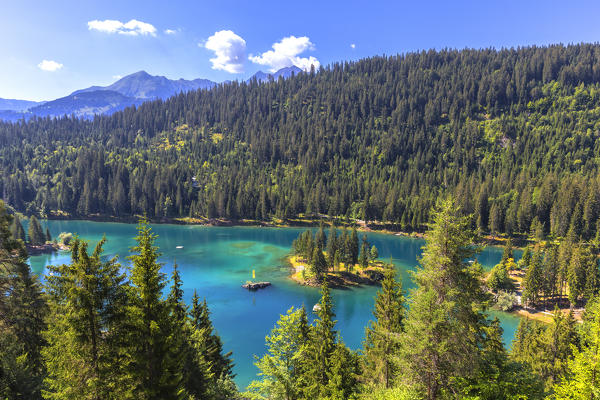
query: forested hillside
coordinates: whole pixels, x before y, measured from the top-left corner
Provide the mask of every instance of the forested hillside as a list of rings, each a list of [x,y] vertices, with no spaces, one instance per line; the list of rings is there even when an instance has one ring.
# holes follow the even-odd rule
[[[365,59],[356,62],[335,64],[327,68],[270,83],[229,83],[207,91],[191,92],[88,121],[69,118],[0,124],[0,195],[10,205],[26,214],[84,216],[95,214],[122,217],[145,213],[150,218],[185,216],[264,219],[314,213],[354,217],[393,223],[398,229],[423,230],[429,211],[441,192],[452,192],[465,213],[474,212],[478,229],[497,232],[529,232],[532,227],[563,237],[571,226],[586,239],[596,236],[600,204],[600,44],[565,45],[499,50],[444,50]]]

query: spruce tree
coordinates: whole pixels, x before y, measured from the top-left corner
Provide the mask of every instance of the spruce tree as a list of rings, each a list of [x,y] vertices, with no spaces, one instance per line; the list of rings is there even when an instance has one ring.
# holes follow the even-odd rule
[[[311,262],[312,273],[318,278],[316,279],[321,279],[322,275],[327,271],[327,262],[323,253],[318,247],[314,247],[313,254],[311,258],[312,264]]]
[[[366,235],[363,235],[360,252],[359,259],[358,261],[360,265],[363,269],[367,268],[369,265],[369,251],[367,239]]]
[[[88,254],[87,243],[77,239],[73,243],[71,255],[72,259],[71,264],[51,267],[48,279],[48,288],[51,298],[50,304],[52,313],[45,336],[49,344],[43,352],[48,372],[44,397],[50,399],[78,398],[85,399],[101,399],[130,397],[132,383],[127,368],[130,364],[126,361],[129,348],[123,340],[126,336],[126,326],[127,288],[124,274],[115,258],[102,262],[102,248],[105,238],[98,243],[92,254]]]
[[[481,367],[473,376],[456,378],[455,383],[455,398],[490,400],[501,399],[542,399],[544,392],[543,384],[527,363],[520,363],[510,359],[504,347],[502,337],[502,329],[499,321],[496,319],[484,328],[485,340],[479,354],[481,358]]]
[[[14,226],[11,215],[7,213],[4,202],[0,199],[0,389],[0,397],[10,399],[24,398],[29,399],[41,399],[41,389],[46,372],[41,353],[44,343],[43,332],[46,327],[47,305],[37,278],[33,275],[27,262],[27,253],[23,243],[10,232],[10,225]]]
[[[377,292],[373,314],[376,320],[370,321],[365,331],[365,339],[363,344],[362,371],[362,378],[366,383],[390,388],[398,373],[398,366],[395,358],[399,350],[400,336],[403,330],[403,323],[405,311],[404,306],[404,298],[400,282],[395,279],[395,269],[386,271],[381,290]]]
[[[352,267],[358,262],[359,250],[359,241],[356,228],[353,228],[349,238],[349,260]]]
[[[259,371],[260,380],[255,380],[249,385],[248,389],[252,397],[257,395],[261,398],[293,400],[300,399],[301,391],[299,378],[302,372],[301,355],[304,347],[308,342],[308,330],[306,312],[304,306],[296,310],[292,307],[288,310],[286,314],[281,316],[270,334],[266,336],[267,353],[255,363]]]
[[[181,385],[185,386],[186,377],[184,374],[185,356],[190,350],[188,346],[188,338],[191,333],[187,322],[187,308],[183,300],[182,281],[179,272],[177,264],[174,262],[171,278],[171,286],[167,301],[170,319],[169,347],[166,364],[173,370],[174,379],[182,381]],[[189,395],[182,391],[181,396]]]
[[[505,245],[503,249],[503,254],[501,259],[501,263],[506,263],[510,258],[514,259],[513,249],[512,244],[512,242],[510,238],[508,238],[505,243]]]
[[[28,227],[28,233],[29,243],[36,246],[38,245],[42,245],[46,242],[46,237],[42,230],[42,228],[38,220],[34,215],[30,219]]]
[[[560,381],[554,386],[554,397],[558,400],[579,400],[598,399],[600,391],[600,300],[597,298],[587,305],[580,331],[581,349],[575,349],[573,357],[568,364],[567,370]]]
[[[334,310],[329,288],[326,279],[322,282],[321,291],[321,298],[319,302],[318,316],[313,329],[311,329],[310,339],[303,352],[302,374],[299,379],[302,393],[302,398],[316,399],[327,395],[327,387],[331,374],[332,360],[332,356],[336,346],[336,337],[337,333],[334,329],[336,323]]]
[[[358,356],[354,352],[347,348],[343,341],[338,337],[337,342],[331,356],[330,365],[330,369],[328,373],[328,380],[327,384],[323,390],[324,394],[322,398],[331,399],[348,399],[357,394],[359,381],[358,378],[360,371]]]
[[[142,220],[138,226],[137,244],[132,248],[130,276],[132,284],[130,296],[129,316],[133,363],[133,375],[135,379],[134,396],[143,399],[180,398],[184,393],[181,374],[170,355],[172,341],[170,335],[173,328],[169,313],[168,303],[162,299],[162,292],[166,285],[165,275],[161,271],[161,265],[158,261],[159,254],[155,242],[156,238],[146,221]]]
[[[421,390],[426,399],[435,399],[450,391],[454,379],[468,377],[477,372],[481,361],[478,355],[482,345],[481,341],[485,320],[481,311],[486,297],[482,287],[482,273],[480,264],[468,262],[475,254],[476,250],[473,246],[474,235],[469,218],[464,217],[450,198],[439,203],[433,214],[432,222],[426,235],[426,242],[420,262],[420,266],[414,274],[416,288],[412,290],[405,325],[405,332],[402,336],[401,345],[401,353],[403,380]]]
[[[338,243],[337,230],[334,224],[332,224],[329,230],[327,241],[327,255],[328,267],[333,270],[336,265],[335,261],[338,250]]]
[[[376,261],[379,256],[378,250],[375,245],[373,245],[370,251],[370,260],[372,261]]]
[[[220,379],[233,378],[232,370],[234,365],[231,356],[232,352],[223,353],[223,347],[221,339],[215,331],[210,318],[210,312],[206,300],[200,303],[196,294],[192,302],[192,308],[191,315],[193,327],[199,332],[204,348],[204,354],[211,367],[211,371],[214,375],[216,379]]]
[[[540,297],[543,286],[543,256],[539,246],[534,252],[525,276],[522,282],[523,291],[522,292],[522,303],[529,305],[536,305]]]
[[[13,218],[13,221],[11,225],[11,232],[14,239],[22,240],[23,242],[27,241],[25,239],[25,232],[23,227],[18,216],[16,214]]]
[[[326,238],[323,227],[323,223],[321,222],[320,222],[318,231],[315,235],[315,247],[317,247],[321,249],[321,250],[325,249],[326,243]]]

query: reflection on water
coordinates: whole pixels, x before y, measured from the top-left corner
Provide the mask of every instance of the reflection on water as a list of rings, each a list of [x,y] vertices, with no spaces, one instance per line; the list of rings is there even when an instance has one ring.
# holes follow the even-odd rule
[[[212,227],[169,225],[154,225],[153,229],[159,236],[157,243],[162,253],[160,261],[164,263],[164,272],[171,274],[173,261],[176,259],[181,274],[186,301],[190,301],[194,290],[207,299],[215,326],[224,341],[226,350],[234,352],[236,381],[241,388],[245,387],[257,372],[253,364],[253,354],[261,355],[265,350],[264,339],[281,315],[291,307],[306,306],[311,320],[315,317],[311,308],[319,299],[319,290],[294,284],[288,277],[289,271],[283,259],[289,251],[292,242],[304,228]],[[346,344],[355,350],[361,346],[365,326],[372,317],[373,300],[378,287],[366,287],[332,291],[338,322],[336,326]],[[61,232],[72,232],[95,243],[106,233],[108,240],[104,247],[106,256],[118,255],[121,263],[126,266],[130,247],[134,245],[135,225],[129,224],[76,221],[48,221],[51,234],[55,237]],[[409,271],[414,270],[424,240],[372,233],[368,235],[369,242],[377,246],[381,258],[387,261],[392,256],[405,290],[412,287]],[[30,262],[35,273],[43,274],[47,265],[69,263],[69,255],[66,251],[53,254],[31,257]],[[517,317],[503,313],[494,313],[501,319],[506,341],[510,342],[518,323]],[[252,277],[252,270],[256,270],[256,279],[272,281],[273,286],[257,292],[249,292],[240,286]],[[488,270],[501,259],[501,248],[487,248],[478,258]]]

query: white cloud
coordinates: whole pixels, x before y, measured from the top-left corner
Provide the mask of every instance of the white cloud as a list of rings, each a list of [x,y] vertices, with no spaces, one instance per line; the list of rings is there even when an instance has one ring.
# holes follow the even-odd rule
[[[349,45],[351,46],[350,47],[353,49],[357,48],[355,47],[357,46],[353,43]]]
[[[210,59],[213,69],[226,71],[230,73],[239,73],[243,72],[243,64],[245,57],[246,43],[244,39],[230,30],[220,30],[208,38],[205,43],[199,43],[198,45],[214,52],[216,57]]]
[[[177,30],[170,29],[166,29],[165,28],[164,33],[168,35],[173,35],[177,33]]]
[[[124,35],[136,36],[141,35],[147,35],[156,36],[156,28],[151,24],[133,19],[125,23],[117,20],[108,20],[100,21],[98,20],[88,21],[88,30],[95,30],[100,32],[113,34],[116,33]]]
[[[54,72],[62,68],[63,64],[50,60],[44,60],[38,64],[38,68],[39,68],[44,71]]]
[[[118,80],[122,78],[122,75],[113,75],[112,78]]]
[[[314,56],[306,57],[299,57],[300,54],[308,50],[314,50],[314,45],[307,36],[299,37],[289,36],[272,45],[273,50],[267,51],[258,56],[250,55],[249,59],[254,63],[271,67],[269,72],[275,72],[282,68],[294,65],[304,70],[309,70],[313,64],[316,69],[320,66],[320,62]]]

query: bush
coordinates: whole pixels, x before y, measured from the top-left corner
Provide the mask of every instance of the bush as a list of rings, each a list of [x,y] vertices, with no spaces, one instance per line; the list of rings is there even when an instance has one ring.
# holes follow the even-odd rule
[[[68,246],[72,240],[73,238],[73,234],[69,232],[61,232],[59,235],[57,240],[59,244],[66,246]]]
[[[365,400],[418,400],[422,398],[416,390],[407,386],[402,386],[388,389],[374,388],[369,388],[365,390],[363,395],[358,398]]]
[[[496,307],[502,311],[511,311],[518,303],[518,299],[516,294],[500,291],[496,299]]]

